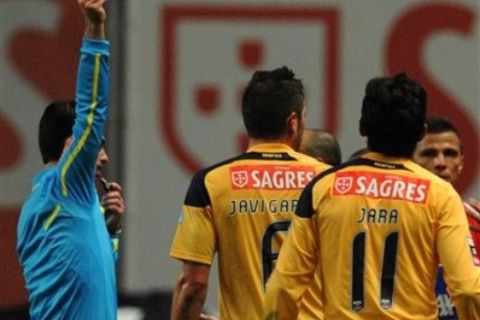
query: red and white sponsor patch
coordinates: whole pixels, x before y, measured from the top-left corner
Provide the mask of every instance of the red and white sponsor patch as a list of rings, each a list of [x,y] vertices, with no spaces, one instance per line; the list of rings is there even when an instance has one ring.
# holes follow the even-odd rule
[[[248,177],[248,171],[246,170],[240,170],[238,171],[231,171],[231,177],[232,185],[239,188],[242,188],[246,186],[249,180]]]
[[[472,255],[474,265],[479,266],[480,266],[480,257],[479,253],[478,248],[476,248],[475,244],[472,238],[471,237],[467,237],[467,241]]]
[[[404,200],[419,203],[425,203],[427,196],[430,184],[431,183],[427,180],[386,173],[355,171],[341,172],[336,173],[333,191],[333,194],[338,196],[345,195],[361,195],[375,198]]]
[[[230,168],[230,176],[232,189],[254,189],[281,190],[302,189],[316,176],[316,169],[312,166],[293,166],[271,165],[242,165],[240,166],[234,166]]]
[[[351,177],[340,177],[335,180],[335,190],[340,193],[343,194],[347,193],[351,188],[353,185],[353,178]]]

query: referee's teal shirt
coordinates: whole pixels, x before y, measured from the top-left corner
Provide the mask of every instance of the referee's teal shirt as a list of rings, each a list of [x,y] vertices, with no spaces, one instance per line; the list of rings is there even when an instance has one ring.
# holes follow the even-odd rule
[[[116,319],[117,306],[115,268],[115,253],[105,223],[95,186],[96,159],[102,144],[106,122],[109,82],[108,66],[109,48],[109,41],[86,39],[82,43],[80,63],[78,73],[76,99],[76,117],[73,129],[74,140],[63,155],[57,165],[42,171],[34,178],[32,191],[23,206],[17,228],[17,249],[29,295],[30,313],[31,319],[105,320]]]

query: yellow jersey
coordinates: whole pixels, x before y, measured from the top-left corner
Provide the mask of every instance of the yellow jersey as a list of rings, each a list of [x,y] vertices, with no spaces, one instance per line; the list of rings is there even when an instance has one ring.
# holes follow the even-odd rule
[[[413,319],[432,320],[437,319],[437,308],[435,294],[435,284],[438,263],[442,263],[445,269],[445,277],[460,319],[480,319],[480,270],[477,259],[473,256],[474,249],[461,199],[451,185],[407,159],[392,158],[373,152],[361,158],[323,172],[310,183],[301,195],[289,236],[283,247],[274,272],[267,286],[264,319],[296,319],[299,301],[315,270],[319,268],[325,319],[389,319],[404,320]]]
[[[218,256],[220,295],[219,299],[220,315],[221,320],[243,319],[253,320],[262,318],[265,285],[275,265],[279,250],[285,239],[302,190],[318,173],[331,167],[305,155],[297,152],[286,145],[273,143],[254,146],[241,155],[200,171],[193,177],[184,202],[182,213],[171,248],[171,256],[181,260],[187,260],[210,265],[216,252]],[[318,302],[310,302],[307,306],[319,309]]]

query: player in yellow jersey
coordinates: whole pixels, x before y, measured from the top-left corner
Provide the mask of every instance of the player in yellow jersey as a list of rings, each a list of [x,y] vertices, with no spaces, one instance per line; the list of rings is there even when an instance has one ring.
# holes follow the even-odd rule
[[[255,72],[246,89],[242,101],[242,115],[249,138],[249,147],[246,153],[219,163],[200,171],[193,177],[185,199],[182,213],[171,248],[171,256],[182,261],[182,270],[175,289],[171,319],[198,319],[206,296],[210,268],[214,255],[218,254],[220,293],[220,319],[225,320],[244,319],[253,320],[262,318],[265,284],[273,269],[281,246],[286,236],[301,191],[316,174],[330,167],[296,151],[300,143],[305,121],[304,86],[287,67],[274,70]]]
[[[422,87],[402,73],[393,77],[375,78],[367,84],[360,123],[360,133],[367,138],[369,152],[356,159],[321,173],[302,192],[289,235],[281,250],[278,262],[267,286],[264,319],[296,319],[298,304],[315,271],[319,266],[325,319],[391,319],[402,320],[415,319],[430,320],[437,319],[435,285],[437,265],[440,261],[445,266],[446,280],[461,319],[480,319],[480,269],[472,255],[470,234],[461,199],[450,184],[416,164],[409,159],[417,143],[425,133],[426,93]]]
[[[333,166],[341,164],[341,150],[337,140],[332,134],[322,130],[314,128],[305,128],[299,148],[299,151],[315,158],[319,161]],[[298,319],[304,320],[315,319],[323,319],[323,305],[321,295],[318,274],[314,281],[315,287],[305,295],[299,308]]]

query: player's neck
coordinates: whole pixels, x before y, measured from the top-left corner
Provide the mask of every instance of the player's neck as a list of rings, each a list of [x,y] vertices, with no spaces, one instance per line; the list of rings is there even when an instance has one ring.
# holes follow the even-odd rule
[[[45,165],[46,168],[49,168],[54,166],[57,165],[58,161],[50,161],[49,163],[48,161]]]
[[[293,142],[288,139],[283,138],[271,139],[265,139],[249,138],[249,141],[248,148],[250,148],[260,144],[273,144],[271,143],[280,144],[284,144],[289,146],[292,148],[294,148],[295,147]]]

